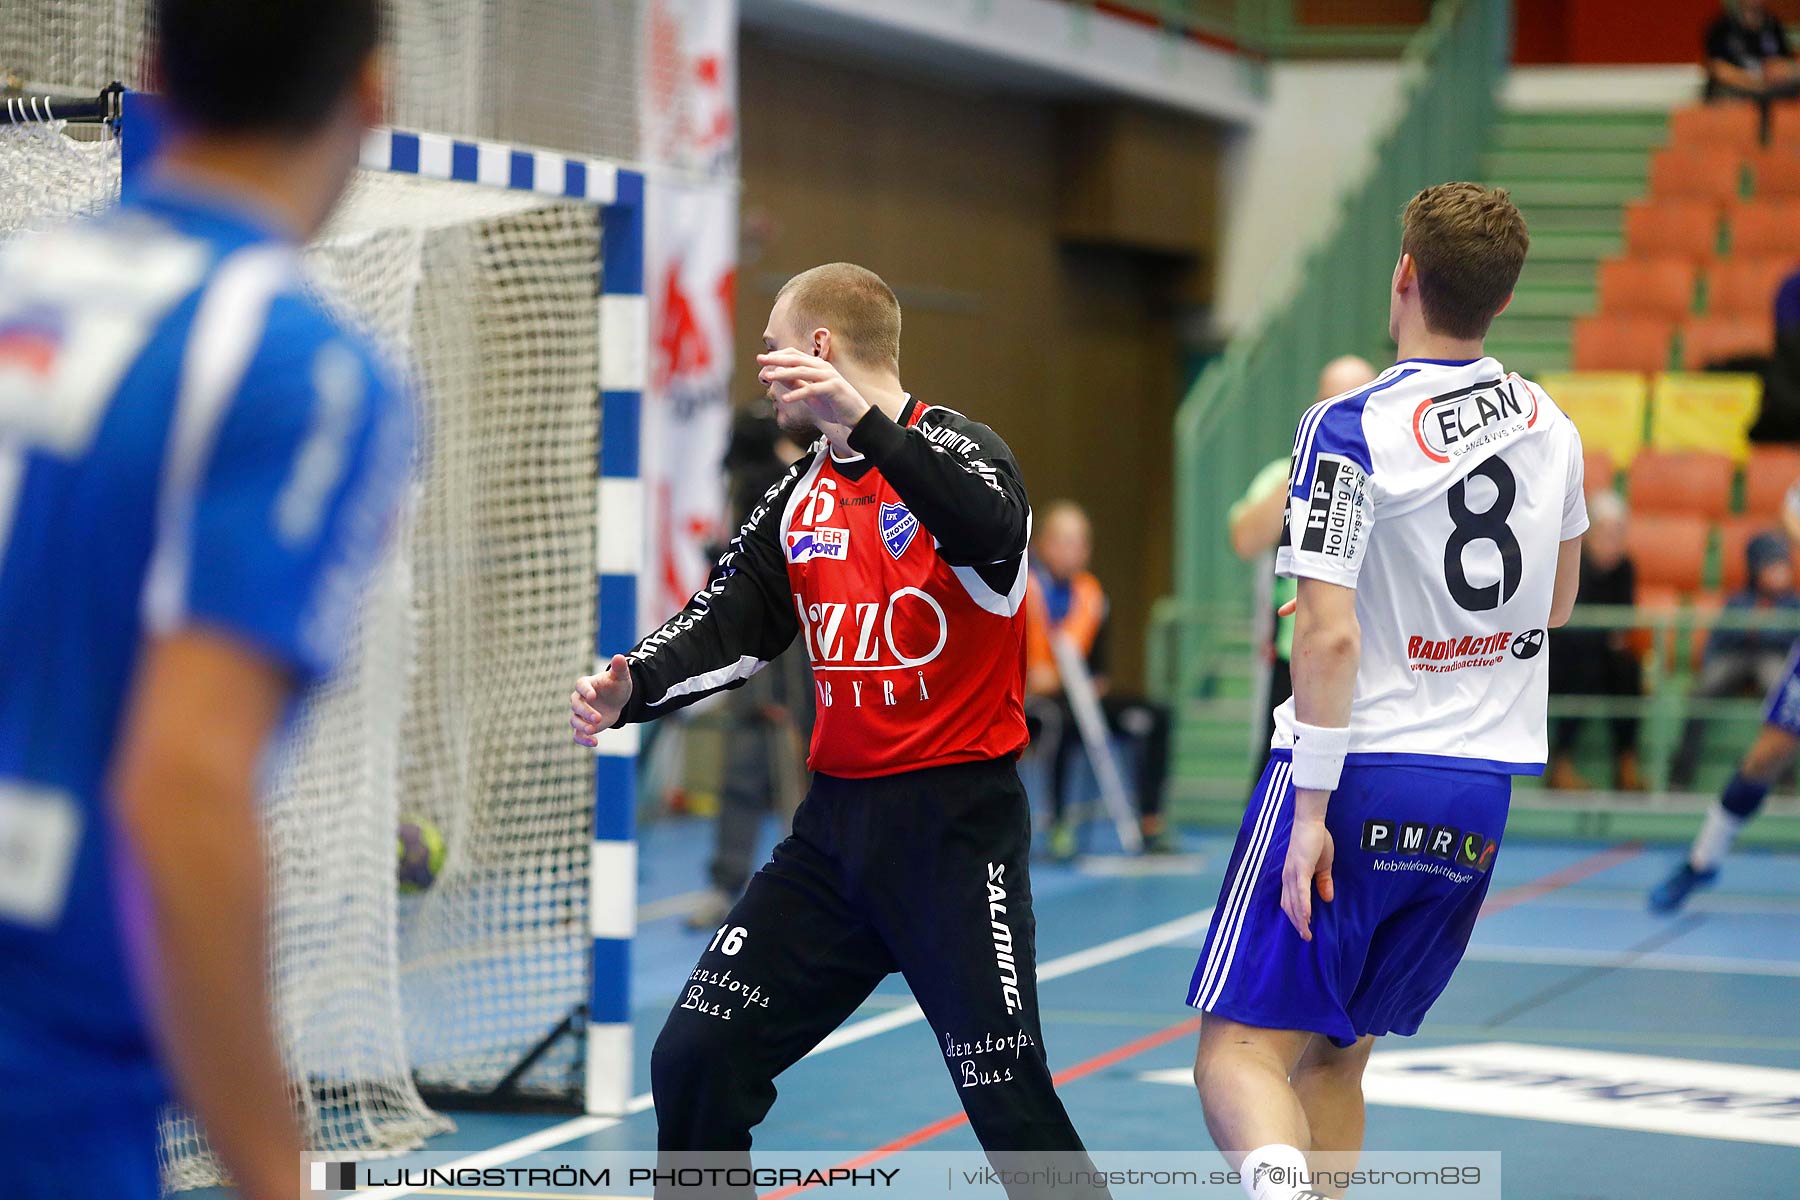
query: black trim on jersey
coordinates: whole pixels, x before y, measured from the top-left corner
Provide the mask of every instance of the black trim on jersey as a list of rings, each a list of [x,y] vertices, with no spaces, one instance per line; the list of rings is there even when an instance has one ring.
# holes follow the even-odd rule
[[[850,432],[848,445],[871,461],[936,541],[939,555],[951,566],[970,566],[997,594],[1006,595],[1016,581],[1029,536],[1030,507],[1016,460],[1006,444],[991,428],[946,408],[927,408],[914,424],[907,425],[920,402],[910,397],[898,423],[873,407]]]
[[[707,585],[660,628],[643,638],[628,656],[634,688],[617,724],[642,722],[671,713],[717,691],[736,688],[789,646],[799,632],[779,530],[783,512],[798,481],[828,448],[820,441],[769,488],[715,567]]]
[[[791,644],[799,631],[780,534],[781,519],[795,487],[829,446],[821,440],[765,493],[715,568],[707,586],[628,654],[634,688],[618,724],[646,721],[680,709],[713,692],[738,687]],[[1029,505],[1011,449],[989,428],[947,409],[931,408],[909,428],[872,409],[850,433],[850,444],[868,463],[833,463],[836,470],[877,468],[938,544],[938,553],[950,566],[970,566],[993,591],[1007,596],[1018,577],[1028,538]],[[902,419],[910,418],[918,401],[909,400]]]

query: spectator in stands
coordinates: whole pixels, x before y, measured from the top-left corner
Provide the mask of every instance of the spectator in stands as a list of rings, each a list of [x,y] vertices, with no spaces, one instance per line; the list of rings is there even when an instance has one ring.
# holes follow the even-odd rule
[[[1066,637],[1085,666],[1110,732],[1135,742],[1138,763],[1136,787],[1145,852],[1166,852],[1174,848],[1162,815],[1168,761],[1169,718],[1166,709],[1143,698],[1119,694],[1109,689],[1107,652],[1108,602],[1100,582],[1089,570],[1093,536],[1088,516],[1078,504],[1065,500],[1053,503],[1042,514],[1032,549],[1027,608],[1027,703],[1033,737],[1051,761],[1052,853],[1062,860],[1074,856],[1075,831],[1066,811],[1070,777],[1082,741],[1052,646],[1052,637]]]
[[[1750,431],[1751,440],[1761,443],[1788,443],[1800,441],[1800,269],[1785,277],[1777,293],[1774,305],[1775,346],[1769,360],[1742,364],[1764,377],[1763,399],[1757,419]]]
[[[1287,506],[1290,459],[1286,454],[1262,468],[1246,492],[1228,511],[1228,528],[1233,550],[1244,561],[1254,561],[1275,551],[1281,537]],[[1269,667],[1269,685],[1258,715],[1261,732],[1256,743],[1260,751],[1255,769],[1259,776],[1273,733],[1273,710],[1292,695],[1290,660],[1293,638],[1293,616],[1279,617],[1275,612],[1295,595],[1296,581],[1273,576],[1272,563],[1261,566],[1258,578],[1258,609],[1267,628],[1273,631],[1265,635],[1263,648]],[[1367,361],[1351,354],[1329,361],[1319,376],[1315,400],[1322,400],[1367,386],[1377,374]],[[1266,585],[1273,579],[1272,594]]]
[[[1753,628],[1717,629],[1710,635],[1699,677],[1691,694],[1695,699],[1712,699],[1746,693],[1765,694],[1783,677],[1786,658],[1796,637],[1788,628],[1765,629]],[[1729,613],[1765,611],[1791,613],[1800,609],[1800,593],[1796,592],[1788,542],[1782,534],[1771,531],[1754,536],[1745,548],[1750,586],[1728,598],[1724,609]],[[1669,774],[1671,786],[1685,789],[1694,783],[1704,740],[1705,724],[1701,718],[1689,718]]]
[[[813,724],[813,684],[805,648],[798,641],[737,690],[725,693],[726,726],[714,855],[709,866],[710,890],[686,919],[690,929],[710,929],[721,923],[745,888],[758,854],[764,816],[773,810],[785,825],[806,787],[805,744]],[[723,462],[729,480],[730,528],[735,532],[803,450],[781,432],[772,416],[746,412],[737,417]],[[707,556],[716,560],[722,548]]]
[[[1800,94],[1800,68],[1780,20],[1767,10],[1763,0],[1731,0],[1707,31],[1705,42],[1708,99],[1753,99],[1766,106],[1769,100]]]
[[[1559,695],[1634,697],[1642,695],[1642,665],[1623,630],[1569,628],[1552,633],[1550,665],[1552,693]],[[1605,489],[1588,498],[1590,527],[1583,541],[1578,601],[1583,604],[1629,606],[1635,599],[1635,568],[1626,551],[1627,509],[1617,493]],[[1572,753],[1585,718],[1567,716],[1552,723],[1551,758],[1545,781],[1552,788],[1586,789],[1589,785],[1575,770]],[[1610,720],[1614,763],[1613,784],[1618,790],[1637,791],[1643,789],[1637,750],[1639,723],[1637,717],[1619,716]]]
[[[1800,268],[1785,277],[1777,293],[1774,314],[1776,331],[1778,338],[1800,333]]]

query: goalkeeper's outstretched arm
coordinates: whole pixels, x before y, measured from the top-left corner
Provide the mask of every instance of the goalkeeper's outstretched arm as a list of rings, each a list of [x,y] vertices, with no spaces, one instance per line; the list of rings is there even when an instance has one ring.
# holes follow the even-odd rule
[[[800,630],[779,533],[782,515],[801,479],[807,475],[819,447],[799,460],[768,491],[716,565],[708,585],[658,629],[643,638],[628,655],[617,655],[597,674],[580,678],[571,697],[571,725],[576,743],[593,747],[600,731],[621,724],[651,720],[677,710],[715,692],[739,686],[788,647]]]

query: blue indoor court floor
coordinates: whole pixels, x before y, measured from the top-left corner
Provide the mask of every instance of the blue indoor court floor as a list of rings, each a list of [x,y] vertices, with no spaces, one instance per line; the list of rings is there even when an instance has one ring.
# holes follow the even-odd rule
[[[1643,895],[1676,858],[1674,848],[1514,841],[1501,850],[1488,904],[1463,967],[1417,1037],[1384,1039],[1370,1067],[1368,1149],[1500,1151],[1505,1196],[1535,1199],[1800,1195],[1800,854],[1750,853],[1732,859],[1720,885],[1673,919],[1648,914]],[[1138,870],[1134,861],[1101,856],[1071,867],[1034,863],[1042,1014],[1049,1056],[1074,1121],[1090,1148],[1188,1150],[1210,1147],[1189,1077],[1197,1020],[1182,1002],[1230,847],[1223,835],[1188,836],[1184,855]],[[943,1066],[942,1049],[895,976],[826,1045],[779,1080],[781,1096],[756,1138],[759,1148],[838,1152],[846,1160],[874,1149],[976,1149]],[[655,1132],[648,1094],[648,1047],[709,933],[688,933],[680,916],[700,885],[711,846],[709,821],[668,820],[644,831],[641,848],[643,920],[635,955],[638,1096],[629,1115],[616,1119],[453,1114],[460,1128],[429,1148],[479,1154],[479,1161],[544,1165],[568,1150],[653,1149]],[[432,1195],[491,1194],[434,1189]]]

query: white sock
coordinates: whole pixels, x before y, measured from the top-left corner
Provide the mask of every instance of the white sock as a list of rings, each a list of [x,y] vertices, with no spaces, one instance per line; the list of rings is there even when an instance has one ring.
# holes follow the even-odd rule
[[[1696,871],[1709,871],[1715,868],[1720,860],[1729,852],[1746,819],[1726,811],[1721,804],[1715,803],[1707,812],[1704,823],[1691,848],[1689,861]]]
[[[1278,1143],[1264,1146],[1247,1154],[1240,1168],[1242,1184],[1250,1200],[1292,1200],[1304,1191],[1308,1168],[1305,1154],[1293,1146]]]

